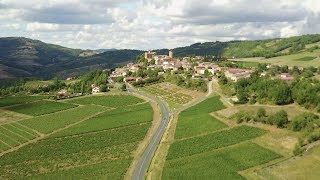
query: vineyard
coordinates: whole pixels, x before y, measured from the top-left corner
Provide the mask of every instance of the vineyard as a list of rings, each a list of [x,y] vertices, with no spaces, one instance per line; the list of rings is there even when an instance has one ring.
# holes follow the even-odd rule
[[[70,124],[76,123],[77,122],[85,118],[93,115],[97,113],[102,111],[106,111],[108,109],[99,106],[89,105],[87,106],[83,106],[64,111],[60,112],[32,118],[21,121],[19,123],[35,130],[44,134],[47,134],[52,132],[57,129],[62,128]]]
[[[20,148],[11,152],[2,155],[0,163],[0,179],[18,179],[22,177],[34,179],[85,179],[89,178],[99,179],[103,178],[110,179],[123,179],[133,159],[133,153],[136,149],[138,145],[144,138],[151,124],[153,117],[153,110],[150,104],[138,98],[128,95],[118,96],[92,96],[74,99],[62,102],[49,101],[43,100],[31,102],[27,101],[25,102],[19,101],[20,105],[8,107],[3,107],[10,111],[10,110],[35,116],[13,122],[0,125],[0,153],[21,146]]]
[[[225,130],[202,136],[187,139],[183,140],[177,141],[171,145],[170,153],[167,155],[167,159],[169,160],[186,156],[188,156],[199,153],[228,146],[242,142],[262,135],[266,132],[262,129],[246,126],[239,126],[229,130]]]
[[[12,123],[8,124],[5,124],[0,126],[0,143],[0,152],[2,152],[11,148],[27,142],[37,137],[38,137],[38,135],[32,131],[24,127],[17,123]]]
[[[77,107],[76,105],[71,104],[63,103],[52,101],[43,100],[41,101],[33,102],[25,104],[23,104],[7,108],[7,110],[8,110],[24,114],[33,116],[37,116],[47,114],[72,108]]]
[[[218,97],[212,97],[180,113],[175,133],[175,138],[171,145],[167,154],[166,159],[162,173],[162,179],[212,179],[214,176],[217,179],[245,179],[238,172],[273,160],[282,157],[271,151],[252,142],[252,140],[267,133],[267,131],[258,128],[245,125],[232,127],[229,127],[217,119],[212,117],[209,113],[220,110],[224,108]]]
[[[178,108],[185,104],[186,104],[199,97],[204,93],[188,90],[185,89],[175,85],[167,83],[159,83],[161,84],[156,84],[140,88],[144,91],[151,94],[156,96],[162,99],[166,102],[167,102],[171,109],[172,108]]]
[[[9,106],[20,104],[28,103],[40,100],[47,98],[46,96],[10,96],[12,97],[8,97],[0,98],[0,107],[4,107]]]
[[[118,107],[122,107],[136,104],[144,102],[144,101],[136,97],[127,95],[112,95],[108,96],[95,96],[73,99],[69,101],[66,101],[69,103],[85,105],[87,105],[91,104],[104,106],[109,107],[113,107],[117,108]]]
[[[214,151],[209,151],[205,153],[195,155],[167,162],[164,170],[162,178],[165,179],[213,179],[213,177],[217,177],[214,179],[246,179],[237,173],[237,172],[268,162],[275,159],[280,157],[279,155],[271,151],[253,143],[245,143],[223,149]]]
[[[117,128],[125,126],[129,126],[135,124],[144,123],[152,121],[153,115],[152,111],[152,107],[148,104],[146,103],[141,105],[133,106],[130,110],[126,109],[117,109],[105,112],[92,118],[88,120],[78,124],[64,131],[62,131],[54,135],[55,136],[65,136],[81,134],[85,133],[105,130],[110,129]]]
[[[190,137],[202,134],[207,133],[227,127],[226,125],[209,114],[211,112],[223,109],[224,105],[220,102],[219,97],[212,97],[196,105],[191,107],[186,110],[181,112],[179,116],[179,119],[175,135],[175,139],[178,139]]]

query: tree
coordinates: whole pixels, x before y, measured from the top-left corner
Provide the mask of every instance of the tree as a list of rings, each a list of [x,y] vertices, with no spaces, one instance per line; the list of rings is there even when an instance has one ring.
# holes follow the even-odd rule
[[[313,126],[313,122],[319,120],[319,117],[316,115],[312,113],[303,113],[293,118],[290,129],[294,131],[300,131],[304,129],[308,126]]]
[[[282,110],[273,115],[268,118],[272,119],[274,126],[275,124],[278,128],[282,128],[286,127],[289,122],[288,117],[288,115],[286,111]]]
[[[220,75],[218,82],[219,80],[219,84],[224,85],[226,85],[228,82],[228,80],[224,73],[221,73],[221,77]]]
[[[122,84],[120,88],[122,91],[126,91],[127,89],[126,84]]]
[[[208,71],[208,70],[207,68],[204,72],[204,77],[207,78],[212,74]]]
[[[155,59],[152,59],[149,63],[149,65],[154,65],[155,63]]]
[[[239,103],[247,103],[248,101],[248,95],[245,91],[241,90],[243,91],[238,91],[237,93],[237,97],[239,101]]]
[[[99,89],[100,87],[100,92],[107,92],[107,86],[104,84],[100,85]]]
[[[278,105],[282,105],[291,103],[292,101],[291,90],[289,86],[286,82],[282,81],[278,81],[271,87],[273,87],[271,92],[270,90],[270,94],[274,103]]]

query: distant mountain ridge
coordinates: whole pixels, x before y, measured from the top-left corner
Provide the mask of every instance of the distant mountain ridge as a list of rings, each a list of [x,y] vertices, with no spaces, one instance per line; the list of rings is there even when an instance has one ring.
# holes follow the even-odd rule
[[[90,52],[86,50],[68,48],[52,44],[49,44],[36,40],[18,37],[10,37],[6,38],[0,38],[0,79],[9,79],[23,77],[37,77],[45,79],[49,79],[55,76],[66,77],[79,75],[91,70],[98,69],[112,68],[122,63],[135,60],[137,56],[144,52],[143,51],[135,50],[107,50],[103,52],[90,54]]]
[[[35,77],[47,79],[57,76],[64,78],[67,77],[80,75],[92,70],[110,68],[129,62],[135,61],[136,57],[145,51],[126,49],[122,50],[112,49],[86,50],[68,48],[53,44],[49,44],[36,40],[20,37],[9,37],[7,38],[0,38],[0,79],[10,79],[22,77]],[[320,42],[320,34],[306,35],[280,39],[281,38],[262,40],[238,41],[218,42],[220,41],[212,42],[198,43],[188,46],[176,48],[172,49],[176,57],[193,56],[219,56],[231,58],[262,57],[269,57],[278,56],[302,52],[314,48],[319,48],[315,43]],[[167,54],[170,49],[159,49],[155,51],[159,54]]]

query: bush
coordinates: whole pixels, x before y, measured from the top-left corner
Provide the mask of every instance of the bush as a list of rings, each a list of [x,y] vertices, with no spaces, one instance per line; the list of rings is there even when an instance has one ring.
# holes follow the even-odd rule
[[[100,92],[107,92],[107,86],[104,84],[103,84],[99,86],[100,90]]]
[[[319,118],[317,115],[316,115],[312,113],[304,113],[299,115],[295,117],[294,117],[293,121],[291,123],[290,129],[294,131],[300,131],[304,129],[308,126],[313,126],[313,122],[320,119]]]
[[[278,128],[282,128],[286,127],[289,122],[287,112],[283,110],[280,111],[271,116],[267,119],[268,124],[276,125]]]
[[[295,156],[302,154],[304,150],[305,149],[298,144],[296,144],[294,148],[293,153]]]
[[[320,132],[318,129],[317,131],[313,132],[307,136],[307,139],[308,143],[311,143],[316,141],[320,139]]]
[[[262,118],[263,117],[267,117],[266,112],[266,110],[264,108],[260,107],[257,112],[257,117]]]
[[[288,115],[286,111],[283,110],[279,111],[279,112],[275,114],[275,118],[276,117],[274,121],[275,121],[275,126],[276,124],[278,128],[282,128],[286,127],[289,122],[288,117]]]
[[[234,119],[238,122],[236,123],[249,122],[252,118],[252,117],[248,112],[244,111],[240,111],[238,112],[234,115]]]

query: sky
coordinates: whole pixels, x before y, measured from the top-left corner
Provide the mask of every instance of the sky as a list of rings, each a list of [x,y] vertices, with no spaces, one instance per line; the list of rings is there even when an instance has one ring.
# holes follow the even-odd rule
[[[163,48],[172,48],[190,45],[194,43],[214,41],[247,40],[287,37],[305,34],[320,33],[320,0],[201,0],[0,0],[0,37],[10,37],[14,36],[31,38],[72,48],[91,49],[113,48],[122,49],[139,49],[143,50]]]

